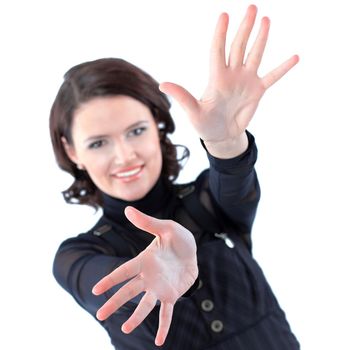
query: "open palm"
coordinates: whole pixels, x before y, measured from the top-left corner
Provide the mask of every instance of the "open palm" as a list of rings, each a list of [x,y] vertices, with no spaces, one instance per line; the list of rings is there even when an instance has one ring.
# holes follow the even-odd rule
[[[245,57],[247,43],[254,24],[257,12],[256,6],[250,5],[246,14],[231,45],[228,60],[225,52],[227,28],[229,19],[226,13],[221,14],[217,23],[211,49],[209,82],[200,100],[195,99],[187,90],[177,84],[166,82],[160,85],[161,91],[170,95],[182,106],[187,113],[190,120],[200,137],[206,144],[219,143],[235,140],[245,131],[255,112],[259,102],[265,91],[291,69],[298,61],[298,56],[294,55],[275,69],[263,77],[259,77],[257,72],[261,62],[268,36],[270,22],[267,17],[262,18],[259,32],[249,54]]]
[[[145,293],[131,317],[123,324],[122,329],[125,333],[129,333],[143,321],[155,306],[157,301],[161,302],[159,320],[159,326],[155,341],[156,345],[163,345],[171,323],[174,303],[192,286],[198,275],[195,241],[192,234],[181,225],[171,220],[160,220],[144,214],[132,207],[127,207],[125,213],[128,219],[137,227],[152,234],[156,237],[148,247],[137,256],[119,267],[96,284],[93,289],[94,294],[99,295],[116,285],[125,281],[131,280],[117,291],[97,312],[97,319],[102,320],[107,318],[124,304],[144,291]]]

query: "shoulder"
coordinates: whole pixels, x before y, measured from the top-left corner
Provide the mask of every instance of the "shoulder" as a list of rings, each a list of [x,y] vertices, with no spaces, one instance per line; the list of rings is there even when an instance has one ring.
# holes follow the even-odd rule
[[[215,212],[214,207],[215,204],[213,202],[209,187],[209,169],[205,169],[200,173],[194,181],[185,184],[177,185],[176,188],[177,197],[178,197],[186,208],[191,212],[193,212],[194,208],[200,208],[203,206],[212,216]],[[206,212],[201,212],[201,215],[205,215]],[[195,215],[198,216],[198,213]]]
[[[102,235],[107,233],[113,230],[113,228],[111,224],[109,223],[105,217],[106,216],[102,216],[90,230],[85,233],[87,235],[92,235],[98,237],[102,236]]]
[[[61,251],[66,249],[79,248],[83,249],[84,247],[86,248],[89,246],[104,246],[103,241],[101,238],[102,235],[112,230],[112,226],[108,225],[103,216],[98,219],[98,220],[90,229],[84,232],[81,232],[66,239],[60,244],[58,251]]]

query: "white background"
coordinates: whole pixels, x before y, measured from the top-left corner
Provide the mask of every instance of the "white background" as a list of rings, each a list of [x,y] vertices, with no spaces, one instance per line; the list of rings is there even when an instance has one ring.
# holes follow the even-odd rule
[[[50,146],[48,124],[49,111],[65,71],[75,64],[102,57],[122,57],[146,70],[159,81],[172,81],[182,84],[199,98],[207,81],[209,44],[219,12],[226,11],[230,14],[229,39],[233,36],[249,2],[234,0],[84,1],[14,1],[0,4],[0,40],[1,184],[1,236],[0,273],[1,349],[112,349],[107,334],[53,279],[51,271],[53,257],[60,242],[90,228],[98,217],[91,209],[66,205],[59,192],[71,184],[71,178],[57,169]],[[296,52],[302,60],[285,78],[270,89],[264,97],[249,130],[255,135],[259,150],[258,171],[262,189],[262,197],[253,232],[255,256],[263,268],[303,348],[313,350],[350,349],[349,332],[350,303],[348,237],[350,233],[349,216],[349,87],[349,39],[350,27],[346,1],[255,0],[259,10],[258,19],[267,14],[271,19],[271,33],[260,73],[264,74]],[[196,136],[178,105],[174,102],[172,111],[177,124],[174,141],[187,144],[193,153],[179,181],[189,181],[208,164]]]

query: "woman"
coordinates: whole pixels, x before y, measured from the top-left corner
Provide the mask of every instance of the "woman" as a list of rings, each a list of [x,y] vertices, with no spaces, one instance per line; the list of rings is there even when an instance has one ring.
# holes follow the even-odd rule
[[[103,215],[96,225],[88,232],[67,240],[59,247],[54,263],[54,274],[58,282],[107,330],[116,349],[155,349],[159,346],[164,349],[299,349],[298,344],[261,270],[251,255],[250,234],[260,195],[259,185],[254,168],[257,152],[253,136],[246,131],[263,93],[297,63],[298,57],[294,56],[263,78],[257,76],[269,30],[269,19],[264,16],[255,42],[248,56],[244,59],[247,42],[255,21],[257,8],[250,5],[231,46],[229,58],[225,59],[225,42],[229,16],[224,13],[219,17],[212,44],[209,83],[201,99],[197,100],[185,89],[170,82],[160,85],[142,70],[120,59],[103,59],[78,65],[68,71],[51,110],[50,127],[53,146],[59,166],[74,176],[73,185],[63,193],[67,202],[102,207]],[[181,167],[175,147],[167,136],[174,131],[174,124],[169,112],[170,105],[165,94],[171,95],[182,105],[197,132],[209,159],[210,167],[190,184],[174,185]]]

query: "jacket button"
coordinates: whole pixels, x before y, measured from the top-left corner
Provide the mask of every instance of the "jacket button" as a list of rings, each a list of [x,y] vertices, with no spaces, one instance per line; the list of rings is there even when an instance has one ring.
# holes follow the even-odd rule
[[[203,282],[200,278],[198,284],[197,289],[201,289],[203,285]]]
[[[213,332],[218,333],[222,331],[224,327],[223,323],[221,323],[223,322],[219,320],[215,320],[211,322],[211,328]]]
[[[208,312],[212,311],[214,307],[214,304],[211,300],[207,299],[206,299],[201,302],[201,306],[202,310]]]

